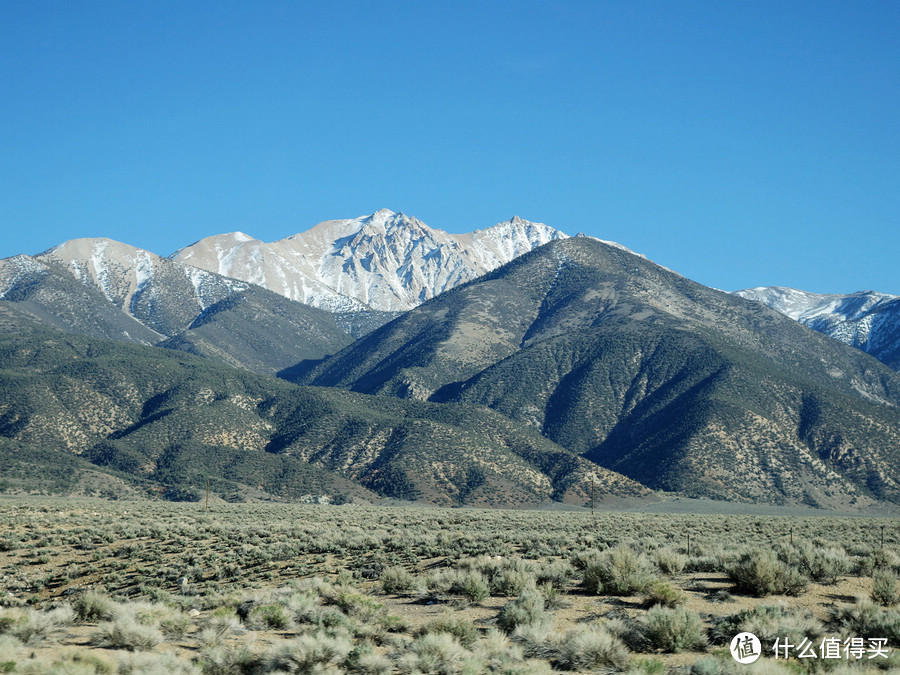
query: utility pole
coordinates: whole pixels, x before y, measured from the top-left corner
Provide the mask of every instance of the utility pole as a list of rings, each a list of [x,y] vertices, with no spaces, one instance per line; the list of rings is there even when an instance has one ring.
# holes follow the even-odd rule
[[[210,485],[209,480],[207,477],[206,484],[206,511],[208,514],[209,510],[209,487]]]

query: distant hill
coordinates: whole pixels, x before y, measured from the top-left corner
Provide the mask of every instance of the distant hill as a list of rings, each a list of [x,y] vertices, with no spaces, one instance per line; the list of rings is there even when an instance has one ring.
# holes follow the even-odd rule
[[[483,277],[445,293],[362,338],[300,377],[303,382],[401,398],[480,403],[526,423],[568,449],[652,487],[719,499],[842,506],[878,499],[900,500],[900,377],[875,359],[808,329],[766,307],[700,285],[629,252],[585,237],[552,242]]]
[[[22,255],[0,261],[0,305],[32,323],[85,335],[184,350],[264,373],[273,373],[301,359],[319,359],[352,341],[346,319],[287,299],[256,286],[176,263],[140,249],[106,239],[84,239],[71,241],[36,257]]]
[[[367,500],[390,497],[435,503],[504,506],[536,505],[553,499],[585,505],[594,482],[599,497],[650,495],[650,491],[627,478],[595,466],[551,442],[532,429],[483,407],[388,400],[337,390],[301,387],[178,352],[35,329],[0,336],[0,460],[6,489],[97,492],[95,476],[101,472],[115,477],[121,490],[153,491],[177,497],[196,495],[210,478],[214,492],[227,498],[323,496]]]

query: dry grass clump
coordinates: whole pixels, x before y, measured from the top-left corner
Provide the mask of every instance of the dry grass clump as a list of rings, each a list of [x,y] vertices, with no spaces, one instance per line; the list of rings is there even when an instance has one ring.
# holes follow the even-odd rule
[[[200,671],[192,662],[181,659],[174,654],[165,652],[136,652],[132,654],[123,655],[119,658],[116,671],[117,675],[200,675]],[[100,673],[106,673],[111,671],[96,671]],[[70,671],[62,671],[68,674]]]
[[[30,646],[39,644],[49,639],[56,633],[72,623],[75,615],[71,607],[65,605],[46,611],[42,611],[28,608],[24,610],[13,609],[0,611],[0,634],[7,634]]]

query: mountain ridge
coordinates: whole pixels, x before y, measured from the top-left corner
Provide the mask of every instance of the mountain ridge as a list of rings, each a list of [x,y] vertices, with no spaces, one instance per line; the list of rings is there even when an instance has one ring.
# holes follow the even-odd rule
[[[268,243],[241,234],[213,235],[176,251],[170,259],[259,285],[292,299],[332,311],[357,311],[367,309],[383,311],[404,311],[460,283],[474,278],[550,240],[567,237],[564,233],[541,223],[535,223],[516,217],[490,227],[463,234],[451,234],[402,213],[383,209],[372,214],[351,219],[324,221],[305,231]]]
[[[811,328],[872,355],[895,370],[900,370],[900,297],[873,291],[862,291],[845,294],[817,294],[786,287],[758,287],[734,291],[735,295],[761,302]]]
[[[311,493],[331,498],[336,494],[373,501],[379,498],[420,499],[428,503],[506,506],[536,505],[553,500],[584,505],[594,480],[602,496],[651,497],[650,489],[579,458],[527,427],[479,406],[441,404],[382,399],[333,389],[303,387],[171,350],[84,337],[39,328],[0,333],[0,463],[8,476],[23,475],[32,482],[40,468],[28,467],[29,457],[42,466],[112,474],[148,488],[197,490],[210,478],[215,492],[241,499],[247,496],[298,498]]]
[[[564,447],[649,486],[695,496],[838,506],[870,499],[900,499],[900,480],[895,449],[900,443],[900,377],[872,357],[834,341],[758,303],[702,286],[636,255],[590,238],[553,241],[474,281],[459,286],[417,307],[325,360],[297,381],[367,393],[445,402],[456,401],[485,405],[535,428]],[[729,457],[742,457],[749,470],[745,478],[724,468]]]
[[[104,238],[73,239],[34,257],[22,255],[0,260],[0,303],[31,322],[94,337],[181,349],[261,372],[273,373],[301,358],[319,358],[350,342],[352,330],[341,317],[289,300],[251,284],[173,262],[145,250]]]

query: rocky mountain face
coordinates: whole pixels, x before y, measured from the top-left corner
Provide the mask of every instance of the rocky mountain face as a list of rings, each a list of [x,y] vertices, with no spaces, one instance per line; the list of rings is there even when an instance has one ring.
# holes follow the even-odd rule
[[[261,286],[293,300],[332,311],[372,310],[393,312],[406,311],[454,286],[473,279],[549,241],[568,236],[546,225],[515,218],[488,228],[464,234],[452,234],[428,227],[418,219],[384,209],[371,215],[354,219],[326,221],[306,231],[272,243],[264,243],[241,233],[218,235],[204,239],[172,254],[172,260]]]
[[[274,373],[301,360],[315,360],[333,352],[428,298],[494,268],[550,240],[567,237],[556,229],[516,218],[483,230],[453,236],[403,214],[382,210],[366,217],[323,222],[307,231],[270,244],[236,233],[210,237],[166,257],[106,238],[73,239],[36,256],[20,255],[0,261],[0,302],[11,302],[33,321],[87,335],[180,349],[260,372]]]
[[[869,291],[865,291],[849,294],[817,294],[784,287],[759,287],[735,291],[736,295],[761,302],[813,329],[869,353],[896,370],[900,370],[900,297]]]
[[[298,377],[301,382],[368,393],[434,401],[479,403],[530,425],[567,449],[651,487],[725,499],[844,506],[875,498],[900,499],[900,376],[873,358],[801,326],[773,309],[697,284],[627,251],[585,237],[552,242],[470,283],[459,286],[399,317]]]
[[[144,250],[107,239],[75,239],[34,257],[22,255],[0,261],[0,304],[11,306],[6,314],[17,313],[31,322],[89,336],[170,347],[220,359],[228,363],[271,374],[303,358],[316,359],[333,352],[353,339],[335,315],[297,303],[255,286],[166,259]]]

